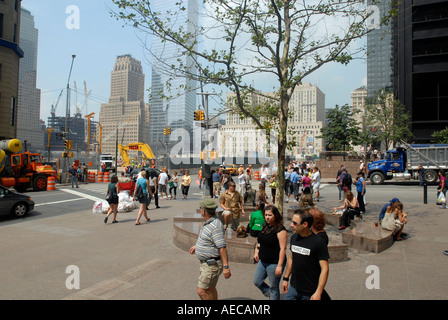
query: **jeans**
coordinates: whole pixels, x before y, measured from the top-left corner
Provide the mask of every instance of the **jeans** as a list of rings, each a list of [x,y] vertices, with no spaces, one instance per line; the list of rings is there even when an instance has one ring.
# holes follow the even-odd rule
[[[75,176],[71,176],[71,184],[73,189],[74,185],[75,183],[77,188],[78,188],[78,178]]]
[[[288,290],[284,298],[284,300],[310,300],[311,296],[310,294],[299,292],[290,284],[288,288]]]
[[[263,294],[270,297],[271,300],[280,300],[280,294],[279,285],[281,278],[275,275],[275,270],[278,264],[273,264],[265,263],[259,260],[254,274],[254,283],[256,287],[258,287]],[[267,277],[269,280],[270,286],[266,284],[265,280]],[[286,264],[286,261],[283,265],[282,270],[283,271]]]

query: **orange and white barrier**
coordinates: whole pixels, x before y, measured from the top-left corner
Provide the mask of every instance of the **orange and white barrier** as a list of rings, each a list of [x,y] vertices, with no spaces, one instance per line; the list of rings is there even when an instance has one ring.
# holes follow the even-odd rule
[[[103,182],[103,172],[99,171],[98,174],[98,182]]]
[[[55,191],[56,189],[55,184],[56,186],[56,178],[53,176],[49,176],[47,180],[47,191]]]
[[[111,172],[108,171],[104,172],[104,183],[110,183],[110,173]]]
[[[259,171],[255,171],[254,178],[254,179],[258,181],[259,179],[260,181],[260,176]]]

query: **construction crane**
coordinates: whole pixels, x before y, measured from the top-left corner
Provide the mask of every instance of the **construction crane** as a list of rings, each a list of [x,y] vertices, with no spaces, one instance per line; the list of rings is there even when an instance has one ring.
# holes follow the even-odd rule
[[[91,94],[92,90],[91,89],[88,93],[87,90],[87,88],[86,81],[84,81],[84,89],[85,99],[83,105],[81,109],[83,109],[85,106],[85,114],[89,113],[88,112],[88,99]]]
[[[59,103],[61,97],[64,90],[65,89],[62,89],[59,95],[55,104],[51,106],[51,114],[54,119],[55,115],[56,109]]]
[[[87,157],[89,157],[90,143],[90,129],[91,117],[96,113],[92,113],[84,117],[88,119],[87,130]]]

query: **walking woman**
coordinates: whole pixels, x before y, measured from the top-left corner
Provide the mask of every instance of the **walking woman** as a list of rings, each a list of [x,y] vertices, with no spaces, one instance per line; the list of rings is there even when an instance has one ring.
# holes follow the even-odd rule
[[[168,182],[169,188],[170,199],[173,199],[172,192],[173,190],[174,192],[174,199],[176,199],[177,194],[177,190],[179,179],[178,174],[177,176],[177,171],[174,171],[173,176]]]
[[[134,192],[133,199],[135,202],[135,198],[137,190],[140,187],[142,191],[142,195],[137,198],[139,199],[137,199],[140,204],[140,206],[135,225],[141,225],[140,219],[143,214],[147,222],[151,221],[147,214],[147,210],[148,198],[148,192],[150,195],[152,199],[154,197],[151,189],[149,185],[149,181],[146,177],[146,171],[142,171],[141,173],[141,177],[137,180],[136,186]]]
[[[182,190],[183,199],[187,199],[189,189],[191,182],[191,176],[189,175],[189,171],[187,170],[183,176],[182,178],[182,182],[181,186]]]
[[[118,195],[120,191],[120,189],[118,181],[118,177],[116,175],[112,176],[111,181],[108,185],[107,190],[107,194],[108,196],[107,201],[109,204],[109,209],[103,223],[107,223],[108,219],[108,218],[113,212],[113,219],[112,223],[116,223],[118,222],[116,219],[118,211],[118,205],[119,199]]]
[[[258,262],[254,276],[254,283],[264,295],[272,300],[279,300],[280,296],[279,284],[286,262],[287,232],[283,224],[283,219],[277,207],[271,205],[265,206],[265,222],[262,229],[258,235],[257,242],[255,249],[254,259]],[[264,281],[267,277],[269,280],[269,285]]]

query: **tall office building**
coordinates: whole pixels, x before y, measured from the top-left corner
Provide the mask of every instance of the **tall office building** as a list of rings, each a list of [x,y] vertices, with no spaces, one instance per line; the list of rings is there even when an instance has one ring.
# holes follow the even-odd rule
[[[19,64],[19,59],[25,55],[19,45],[20,31],[20,17],[21,1],[0,1],[0,116],[0,139],[7,139],[16,138],[17,130],[17,116],[18,112],[17,108],[18,92]]]
[[[21,10],[20,35],[20,46],[24,52],[24,58],[20,60],[19,77],[19,84],[18,107],[19,112],[17,116],[17,138],[23,142],[27,140],[27,149],[33,151],[40,151],[44,150],[44,132],[41,128],[39,123],[40,117],[40,106],[41,90],[37,88],[37,64],[38,42],[38,31],[35,27],[34,18],[30,11],[23,8]]]
[[[116,151],[117,131],[119,127],[118,136],[119,136],[118,143],[123,144],[127,144],[133,142],[143,142],[148,143],[149,133],[149,106],[144,101],[144,86],[145,78],[141,63],[130,55],[123,55],[117,57],[111,76],[111,85],[109,103],[102,104],[100,110],[99,121],[102,127],[102,153],[109,153],[114,155]]]
[[[390,21],[390,23],[381,25],[378,29],[372,29],[367,36],[367,84],[368,96],[372,97],[374,93],[382,89],[393,89],[393,67],[394,63],[393,54],[394,49],[393,44],[393,38],[392,33],[394,21]],[[390,11],[391,5],[391,0],[385,0],[380,3],[375,3],[379,10],[382,19],[384,18],[385,14]]]
[[[309,83],[303,83],[295,88],[289,103],[290,113],[290,117],[288,121],[288,141],[295,139],[296,146],[290,150],[287,150],[287,155],[293,157],[317,154],[321,151],[323,142],[321,138],[317,138],[321,133],[320,131],[323,126],[325,118],[325,94],[316,86]],[[235,94],[227,93],[227,104],[226,123],[220,129],[220,133],[218,139],[218,152],[227,157],[258,157],[264,153],[267,147],[266,136],[257,130],[251,118],[240,118],[240,114],[229,112],[233,108]],[[267,101],[266,96],[275,96],[275,92],[269,92],[262,95],[252,94],[247,102],[256,105],[261,105]],[[276,150],[275,143],[271,145],[270,156],[275,157]]]
[[[410,128],[414,136],[412,140],[416,142],[427,143],[433,140],[432,136],[433,132],[445,129],[448,125],[448,0],[402,0],[400,4],[396,21],[395,44],[395,97],[404,104],[411,117]]]
[[[183,76],[175,76],[171,81],[171,85],[167,86],[170,77],[168,69],[173,65],[178,65],[178,59],[181,59],[182,63],[189,68],[191,73],[196,74],[197,70],[193,67],[194,63],[192,58],[182,54],[178,47],[173,44],[166,41],[162,42],[159,38],[154,38],[152,42],[152,55],[153,53],[151,88],[151,101],[150,106],[151,114],[150,137],[151,145],[156,156],[166,150],[161,144],[166,138],[163,134],[164,128],[168,126],[172,131],[178,128],[183,128],[190,131],[193,127],[193,114],[197,107],[196,102],[197,101],[196,90],[197,85],[196,81],[189,79]],[[170,19],[174,30],[179,27],[186,29],[194,35],[198,25],[198,2],[195,0],[187,0],[184,5],[186,9],[183,11],[177,11],[176,19]],[[178,9],[173,1],[159,0],[155,0],[151,2],[151,7],[153,11],[158,12],[163,19],[169,16],[168,11],[172,11]],[[192,38],[189,40],[193,43],[196,39]]]

